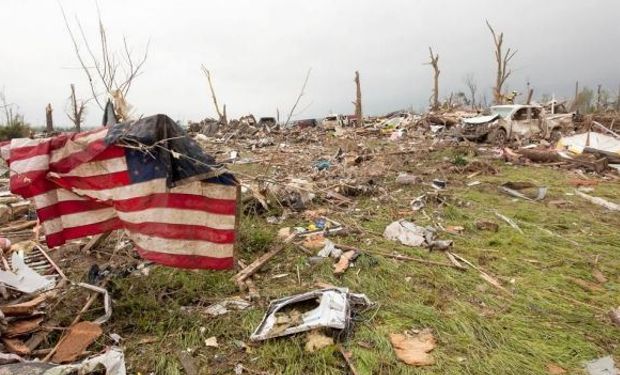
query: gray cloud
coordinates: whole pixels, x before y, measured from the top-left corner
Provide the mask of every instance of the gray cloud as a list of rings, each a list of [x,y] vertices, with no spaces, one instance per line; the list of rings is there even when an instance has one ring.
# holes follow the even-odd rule
[[[543,93],[572,96],[575,79],[594,88],[599,82],[615,94],[620,80],[620,54],[615,48],[620,40],[616,19],[620,11],[620,2],[613,0],[569,2],[559,0],[506,2],[490,1],[364,1],[344,0],[292,1],[276,0],[254,1],[135,1],[106,0],[99,3],[111,42],[119,46],[124,34],[137,50],[150,38],[151,44],[150,57],[128,98],[140,114],[165,113],[177,119],[199,119],[214,113],[200,64],[205,63],[212,72],[219,100],[227,104],[229,114],[235,117],[250,112],[256,115],[275,115],[276,107],[284,114],[292,105],[308,68],[314,69],[300,108],[308,108],[299,117],[323,116],[330,111],[352,113],[354,94],[353,71],[360,70],[366,112],[375,114],[406,107],[423,108],[428,102],[431,84],[431,68],[424,65],[430,45],[441,56],[440,96],[446,96],[452,91],[465,90],[462,77],[472,72],[489,98],[494,72],[491,37],[484,23],[485,18],[505,34],[505,44],[519,50],[514,59],[510,88],[524,91],[526,81],[531,81],[537,96]],[[57,3],[52,1],[1,0],[0,27],[3,43],[0,55],[0,86],[33,124],[41,124],[44,119],[44,107],[50,101],[55,108],[56,124],[68,123],[64,112],[71,82],[77,83],[79,95],[87,96],[88,85],[77,64]],[[61,2],[70,17],[78,16],[87,32],[96,37],[96,13],[94,1],[66,0]],[[88,124],[97,125],[101,110],[90,104]]]

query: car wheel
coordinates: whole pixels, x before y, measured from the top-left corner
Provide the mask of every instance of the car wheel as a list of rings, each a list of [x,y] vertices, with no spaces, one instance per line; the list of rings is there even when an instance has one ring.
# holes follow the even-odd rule
[[[506,131],[502,128],[497,128],[499,129],[494,129],[489,135],[489,141],[494,144],[500,145],[504,145],[506,143],[507,139],[507,135]]]

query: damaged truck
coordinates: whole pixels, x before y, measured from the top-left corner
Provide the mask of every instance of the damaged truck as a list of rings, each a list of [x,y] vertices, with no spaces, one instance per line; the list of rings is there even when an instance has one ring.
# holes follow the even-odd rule
[[[485,141],[501,145],[511,140],[532,137],[543,138],[553,142],[558,141],[562,135],[574,131],[575,127],[572,113],[550,115],[546,115],[542,106],[534,105],[515,104],[517,105],[498,105],[490,107],[490,115],[462,119],[458,132],[461,137],[473,141]]]

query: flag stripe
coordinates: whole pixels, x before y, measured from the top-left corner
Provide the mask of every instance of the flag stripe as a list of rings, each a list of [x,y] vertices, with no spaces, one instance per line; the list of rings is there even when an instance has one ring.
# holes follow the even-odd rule
[[[103,139],[107,133],[107,129],[103,128],[92,133],[79,137],[75,137],[72,139],[65,140],[63,147],[54,148],[50,155],[50,165],[60,165],[64,162],[67,163],[80,160],[90,160],[93,154],[88,155],[88,151],[92,152],[97,150],[101,151],[106,147],[107,147]]]
[[[54,138],[36,139],[23,138],[13,139],[10,144],[10,160],[15,161],[30,158],[35,156],[44,154],[48,156],[51,151],[64,147],[67,142],[72,139],[77,140],[88,136],[94,133],[101,131],[103,129],[96,129],[91,131],[79,133],[65,134]],[[103,131],[105,136],[105,127]]]
[[[80,165],[68,172],[63,174],[63,176],[77,176],[86,177],[102,175],[109,173],[119,172],[128,170],[124,154],[119,157],[115,157],[107,159],[100,159],[94,162],[94,161]]]
[[[54,159],[54,152],[51,157],[50,161],[50,168],[58,173],[65,173],[82,164],[91,160],[95,156],[105,151],[108,147],[103,140],[98,140],[87,145],[85,149],[83,149],[69,153],[64,149],[58,151],[60,156]]]
[[[68,228],[76,228],[81,226],[90,225],[106,221],[117,217],[116,213],[113,208],[109,207],[91,211],[86,215],[78,213],[63,215],[54,219],[42,222],[42,227],[44,228],[46,235],[49,234],[56,233]]]
[[[30,172],[18,174],[11,174],[10,179],[10,183],[11,191],[21,195],[25,198],[30,198],[36,195],[42,194],[57,187],[54,183],[43,177],[46,175],[45,171],[36,171],[34,172]]]
[[[67,228],[59,232],[50,234],[46,234],[46,241],[49,247],[53,247],[61,245],[67,241],[101,233],[124,228],[122,223],[117,217],[106,221],[72,228]]]
[[[126,212],[142,210],[148,208],[164,207],[202,211],[216,214],[229,215],[235,215],[236,211],[236,201],[227,199],[216,199],[194,194],[160,193],[156,193],[150,195],[114,201],[114,205],[117,210]]]
[[[166,185],[166,178],[161,178],[139,183],[134,183],[130,185],[117,187],[104,190],[72,189],[78,194],[91,197],[102,201],[127,199],[144,196],[146,191],[153,193],[180,193],[202,195],[209,198],[236,200],[237,188],[234,186],[226,186],[215,184],[208,184],[198,181],[189,183],[170,189]]]
[[[16,173],[20,173],[36,171],[47,171],[49,168],[49,157],[46,155],[39,155],[30,158],[13,161],[11,163],[11,170]]]
[[[37,217],[43,222],[49,220],[55,219],[64,215],[86,212],[110,207],[109,204],[90,200],[72,200],[68,201],[62,201],[55,204],[44,207],[37,210]]]
[[[111,188],[127,186],[131,181],[129,174],[125,169],[125,171],[117,172],[104,175],[85,177],[71,176],[53,177],[49,178],[60,186],[68,189],[72,188],[78,190],[84,189],[91,190],[107,190]]]
[[[119,218],[126,222],[135,223],[139,223],[157,221],[170,224],[175,224],[198,225],[215,229],[234,229],[235,223],[235,216],[229,215],[222,215],[214,214],[202,211],[192,210],[186,210],[170,208],[149,208],[141,210],[128,212],[117,211]]]
[[[221,244],[233,244],[235,241],[235,229],[229,230],[214,229],[198,225],[189,225],[171,224],[156,222],[133,223],[124,221],[124,226],[127,230],[144,235],[169,239],[175,239],[198,240]]]
[[[172,267],[194,269],[214,269],[218,270],[234,268],[234,260],[232,256],[227,258],[215,258],[206,256],[186,255],[172,255],[154,251],[145,250],[137,246],[137,250],[141,257],[148,260],[164,265]]]
[[[204,241],[180,239],[167,239],[158,237],[154,237],[136,233],[131,237],[138,247],[145,249],[158,249],[157,252],[176,255],[200,255],[204,250]],[[218,258],[232,257],[234,248],[234,244],[217,244],[211,243],[209,246],[209,252],[211,257]]]
[[[59,202],[75,200],[90,201],[95,201],[86,197],[80,196],[68,190],[60,188],[56,188],[48,191],[42,194],[36,195],[30,198],[34,201],[35,207],[39,209],[59,203]]]

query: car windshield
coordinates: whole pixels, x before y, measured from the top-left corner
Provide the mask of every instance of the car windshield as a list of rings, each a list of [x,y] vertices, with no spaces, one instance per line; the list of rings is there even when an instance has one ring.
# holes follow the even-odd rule
[[[498,107],[491,107],[491,113],[494,115],[498,115],[503,118],[507,118],[513,110],[513,108],[511,107],[502,107],[496,106]]]

